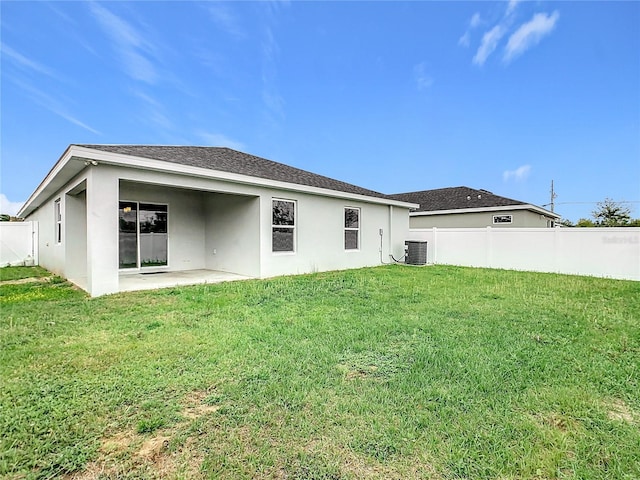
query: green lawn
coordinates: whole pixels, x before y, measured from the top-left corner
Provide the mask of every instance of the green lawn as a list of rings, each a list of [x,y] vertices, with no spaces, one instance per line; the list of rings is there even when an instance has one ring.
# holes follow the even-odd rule
[[[640,282],[440,266],[424,267],[387,267],[121,294],[91,299],[65,282],[55,281],[0,286],[0,478],[62,478],[381,479],[639,479],[640,471]]]
[[[43,277],[50,276],[50,273],[46,270],[40,267],[2,267],[0,270],[0,281],[11,281],[23,279],[28,278],[39,278]]]

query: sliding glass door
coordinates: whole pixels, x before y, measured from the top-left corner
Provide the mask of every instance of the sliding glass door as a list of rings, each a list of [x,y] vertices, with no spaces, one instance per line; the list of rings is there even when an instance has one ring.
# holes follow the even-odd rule
[[[138,268],[138,240],[137,227],[138,221],[137,212],[138,210],[136,202],[119,202],[119,268],[123,269],[128,268]]]
[[[122,269],[166,266],[168,262],[168,210],[167,205],[122,201],[119,204],[119,267]]]
[[[141,267],[167,266],[167,205],[163,205],[139,203],[139,237],[140,253],[139,258]]]

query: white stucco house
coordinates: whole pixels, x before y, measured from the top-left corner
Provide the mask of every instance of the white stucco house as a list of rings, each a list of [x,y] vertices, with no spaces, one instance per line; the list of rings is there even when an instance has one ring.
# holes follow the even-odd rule
[[[416,204],[255,156],[220,147],[120,145],[70,145],[19,212],[19,216],[39,223],[39,264],[70,280],[94,296],[123,291],[132,278],[144,275],[177,272],[225,272],[238,278],[258,278],[378,265],[389,261],[390,255],[402,256],[409,227],[409,212]]]
[[[389,195],[393,199],[420,204],[419,207],[410,213],[410,229],[439,228],[482,228],[487,227],[510,228],[545,228],[554,227],[561,215],[532,204],[498,195],[483,189],[476,189],[465,186],[459,186]]]

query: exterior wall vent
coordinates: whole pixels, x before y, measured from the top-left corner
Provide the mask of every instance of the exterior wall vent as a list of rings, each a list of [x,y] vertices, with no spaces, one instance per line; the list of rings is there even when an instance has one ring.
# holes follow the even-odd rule
[[[414,265],[426,265],[427,261],[427,241],[405,241],[405,249],[406,253],[405,260],[405,264]]]

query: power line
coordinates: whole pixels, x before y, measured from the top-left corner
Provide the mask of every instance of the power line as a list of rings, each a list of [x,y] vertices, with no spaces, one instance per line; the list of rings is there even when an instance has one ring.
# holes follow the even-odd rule
[[[603,202],[601,201],[595,201],[591,202],[556,202],[555,201],[556,205],[577,204],[595,204]],[[626,204],[639,204],[640,200],[635,200],[637,201],[615,201],[615,203]]]

